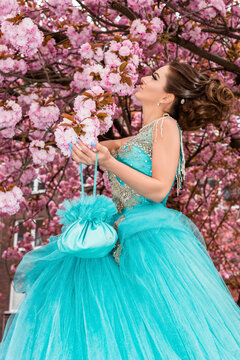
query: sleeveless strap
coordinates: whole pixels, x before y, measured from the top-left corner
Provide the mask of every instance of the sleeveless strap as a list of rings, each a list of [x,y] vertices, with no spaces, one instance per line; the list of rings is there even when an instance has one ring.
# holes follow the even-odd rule
[[[175,177],[177,180],[177,197],[179,194],[179,190],[182,189],[183,181],[185,178],[185,157],[184,153],[182,135],[182,131],[176,119],[172,118],[176,121],[179,130],[180,136],[180,156],[177,168],[176,176]],[[160,119],[161,121],[162,119],[160,127],[161,131],[161,136],[163,136],[162,132],[163,128],[163,122],[166,117],[171,117],[168,113],[164,113],[163,116],[153,121],[154,125],[158,123]],[[157,136],[157,132],[158,128],[156,126],[155,140]]]
[[[94,172],[94,183],[93,192],[93,196],[96,197],[96,188],[97,172],[97,165],[98,153],[96,153],[95,165]],[[80,168],[81,184],[81,197],[84,197],[85,193],[84,195],[84,181],[83,176],[82,163],[80,163]]]

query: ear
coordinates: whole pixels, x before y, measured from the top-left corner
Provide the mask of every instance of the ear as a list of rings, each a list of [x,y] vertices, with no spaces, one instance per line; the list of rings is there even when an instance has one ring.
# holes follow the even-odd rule
[[[176,96],[172,93],[167,93],[169,94],[164,95],[161,100],[161,103],[172,103],[174,101],[175,97]]]

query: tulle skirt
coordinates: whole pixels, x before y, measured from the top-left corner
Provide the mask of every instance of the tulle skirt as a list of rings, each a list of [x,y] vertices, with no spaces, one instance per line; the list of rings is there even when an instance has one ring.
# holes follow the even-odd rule
[[[208,254],[203,238],[194,223],[180,212],[166,207],[160,203],[140,204],[123,211],[124,219],[119,222],[118,229],[121,251],[118,264],[112,254],[96,259],[82,259],[59,251],[57,244],[58,236],[52,236],[48,244],[27,253],[19,264],[14,279],[14,287],[17,292],[25,292],[25,296],[15,315],[11,315],[7,323],[0,347],[0,359],[9,360],[82,360],[141,360],[161,359],[168,360],[235,360],[240,359],[240,310]]]

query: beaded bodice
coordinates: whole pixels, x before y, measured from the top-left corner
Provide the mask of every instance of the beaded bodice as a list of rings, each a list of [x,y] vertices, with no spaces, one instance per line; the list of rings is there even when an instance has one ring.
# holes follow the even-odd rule
[[[124,143],[119,149],[112,154],[116,159],[141,172],[148,176],[152,176],[152,141],[154,125],[160,120],[162,120],[161,126],[162,126],[164,118],[169,115],[166,112],[163,117],[155,120],[140,129],[138,134]],[[153,203],[153,201],[139,194],[132,188],[125,183],[112,172],[105,170],[112,190],[112,198],[116,205],[119,214],[121,214],[122,210],[126,208],[130,208],[139,203]],[[177,176],[177,190],[178,192],[185,174],[185,166],[184,155],[182,145],[182,136],[180,127],[178,126],[180,133],[180,139],[181,145],[179,161],[176,175],[174,179],[173,183],[169,192],[162,202],[166,206],[168,196]]]

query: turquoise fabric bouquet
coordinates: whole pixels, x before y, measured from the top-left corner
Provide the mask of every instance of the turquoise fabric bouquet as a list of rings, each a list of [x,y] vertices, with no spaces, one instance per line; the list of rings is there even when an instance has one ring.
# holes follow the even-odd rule
[[[84,195],[82,164],[80,162],[81,186],[82,191],[80,198],[73,200],[66,200],[62,203],[65,209],[58,209],[57,213],[60,217],[60,223],[64,225],[62,228],[62,233],[59,237],[57,242],[58,248],[61,252],[67,253],[82,258],[97,258],[105,256],[113,249],[118,237],[117,231],[112,226],[118,213],[115,204],[112,199],[104,195],[96,195],[97,160],[98,154],[96,153],[95,169],[94,174],[94,182],[93,195],[88,196]]]

